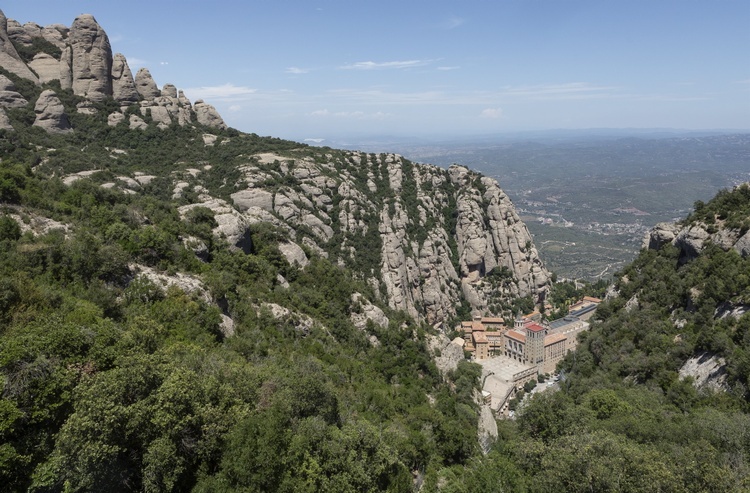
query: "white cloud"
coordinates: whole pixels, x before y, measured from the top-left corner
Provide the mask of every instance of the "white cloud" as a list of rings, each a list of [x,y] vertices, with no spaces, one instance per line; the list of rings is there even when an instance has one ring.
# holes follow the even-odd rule
[[[236,86],[230,83],[218,86],[208,86],[184,89],[185,94],[191,99],[195,100],[199,99],[224,101],[228,102],[245,100],[256,93],[256,89],[243,86]]]
[[[357,62],[353,64],[341,66],[340,69],[366,70],[385,69],[403,69],[427,65],[433,61],[431,60],[407,60],[405,61],[375,62],[371,61]]]
[[[238,105],[232,105],[227,109],[231,112],[238,112],[238,111],[242,110],[242,106]]]
[[[503,114],[503,109],[499,108],[487,108],[483,110],[480,114],[480,118],[493,119],[497,119],[502,118]]]
[[[310,116],[326,118],[351,119],[360,120],[381,120],[386,118],[391,115],[380,111],[372,113],[366,113],[362,111],[348,111],[332,112],[327,109],[323,109],[310,112]]]
[[[285,70],[286,73],[293,74],[305,74],[309,72],[309,69],[307,69],[296,67],[290,67]]]
[[[436,68],[438,69],[436,70],[443,71],[449,71],[461,69],[460,68],[459,66],[440,66]]]
[[[603,98],[612,97],[613,92],[621,89],[613,86],[598,86],[593,84],[582,82],[572,82],[574,83],[554,84],[547,84],[523,86],[510,86],[502,89],[500,94],[511,97],[521,97],[533,99],[582,99]]]
[[[135,57],[127,57],[126,55],[126,59],[128,63],[128,65],[131,69],[135,67],[142,67],[150,63],[146,60]]]
[[[165,61],[163,61],[158,64],[164,66],[166,65],[169,65],[169,62]]]
[[[464,24],[466,20],[462,18],[456,16],[452,16],[444,21],[439,25],[440,28],[449,30],[454,29]]]

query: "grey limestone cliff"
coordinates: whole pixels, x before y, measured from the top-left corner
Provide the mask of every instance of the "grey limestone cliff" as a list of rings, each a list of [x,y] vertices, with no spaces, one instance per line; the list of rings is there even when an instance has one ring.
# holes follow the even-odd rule
[[[21,24],[4,16],[0,10],[0,67],[21,78],[40,84],[58,81],[62,90],[70,90],[77,96],[81,96],[90,102],[101,102],[111,97],[122,105],[120,116],[116,113],[109,114],[110,126],[127,121],[132,129],[142,129],[148,127],[146,120],[131,114],[129,118],[125,117],[125,107],[139,103],[142,117],[148,115],[159,128],[166,128],[176,122],[179,126],[200,125],[224,129],[226,124],[215,108],[209,104],[199,101],[194,106],[173,84],[166,84],[163,90],[159,90],[148,69],[142,67],[134,77],[123,54],[113,54],[108,36],[92,15],[84,14],[77,17],[70,28],[58,24],[42,27],[33,23]],[[41,38],[58,49],[47,48],[48,52],[39,51],[27,65],[19,55],[15,46],[32,47],[36,38]],[[29,102],[5,91],[0,97],[4,107],[25,106]],[[94,106],[83,102],[78,111],[84,113],[94,112]]]
[[[498,315],[499,302],[530,295],[538,302],[544,299],[550,282],[548,273],[542,264],[527,229],[519,219],[510,201],[495,182],[461,167],[446,169],[412,163],[398,155],[348,152],[322,155],[317,160],[307,156],[265,154],[253,155],[241,169],[243,175],[231,197],[234,207],[250,222],[267,221],[287,230],[295,242],[326,253],[328,257],[355,270],[394,309],[401,310],[439,327],[456,315],[457,307],[464,298],[474,313]],[[497,268],[507,272],[508,282],[499,286],[486,275]],[[217,205],[206,196],[205,205],[213,209]],[[186,182],[179,186],[183,191],[192,185]]]
[[[83,96],[94,101],[101,101],[112,94],[112,53],[110,43],[107,35],[92,15],[84,14],[76,18],[71,27],[69,35],[69,45],[71,49],[71,83],[74,94]]]

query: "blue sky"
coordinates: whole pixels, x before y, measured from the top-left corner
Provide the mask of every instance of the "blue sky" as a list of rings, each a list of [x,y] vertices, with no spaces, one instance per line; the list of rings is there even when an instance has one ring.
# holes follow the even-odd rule
[[[79,13],[92,13],[108,33],[114,51],[125,54],[134,73],[142,66],[148,67],[159,86],[173,82],[193,100],[201,98],[216,106],[229,125],[243,131],[294,139],[379,135],[402,136],[456,136],[548,129],[624,128],[750,129],[750,0],[384,0],[166,1],[14,0],[1,4],[6,16],[21,22],[70,24]]]

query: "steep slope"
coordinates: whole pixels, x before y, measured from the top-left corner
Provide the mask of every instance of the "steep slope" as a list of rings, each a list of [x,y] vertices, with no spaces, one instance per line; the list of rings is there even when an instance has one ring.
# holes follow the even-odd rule
[[[532,244],[530,235],[497,183],[459,166],[446,170],[432,166],[414,164],[398,155],[380,155],[326,150],[306,149],[285,153],[253,155],[240,169],[242,173],[233,187],[239,190],[230,194],[231,202],[248,222],[270,221],[289,230],[297,244],[323,252],[338,263],[353,268],[394,309],[403,310],[416,318],[423,318],[431,324],[440,324],[455,316],[457,303],[462,298],[467,299],[475,313],[490,313],[489,300],[503,301],[530,295],[542,300],[550,280]],[[484,281],[492,269],[506,269],[514,280],[501,288]],[[199,197],[209,208],[216,204],[213,195]],[[198,177],[196,187],[206,183]]]

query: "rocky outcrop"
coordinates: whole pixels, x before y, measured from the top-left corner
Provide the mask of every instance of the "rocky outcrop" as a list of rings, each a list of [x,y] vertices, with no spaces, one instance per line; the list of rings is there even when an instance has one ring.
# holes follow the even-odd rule
[[[108,126],[112,127],[116,126],[122,122],[125,121],[125,115],[121,113],[117,112],[115,112],[108,115],[108,121],[107,119]]]
[[[202,100],[197,100],[192,108],[195,112],[196,118],[199,124],[215,128],[226,129],[227,127],[217,110],[211,105],[206,103]]]
[[[0,75],[0,107],[7,107],[14,108],[26,106],[28,102],[21,94],[16,91],[15,84],[7,77],[3,75]]]
[[[0,66],[12,73],[22,78],[30,80],[38,84],[40,79],[32,72],[19,56],[17,51],[10,39],[8,33],[8,20],[2,11],[0,11]]]
[[[111,96],[124,106],[141,103],[141,116],[149,115],[158,128],[164,129],[175,123],[184,126],[198,124],[222,129],[227,128],[225,123],[214,107],[199,100],[194,109],[188,98],[172,84],[166,84],[160,91],[147,68],[141,68],[134,78],[124,56],[120,53],[113,55],[107,34],[91,15],[83,14],[75,19],[70,29],[58,23],[44,28],[34,23],[23,24],[8,19],[0,11],[0,66],[21,77],[40,83],[46,83],[58,80],[62,89],[71,89],[75,94],[93,102],[100,102]],[[34,40],[39,38],[45,39],[61,50],[59,59],[49,53],[38,52],[28,65],[22,61],[12,42],[26,46],[33,46]],[[13,94],[0,94],[0,104],[9,107],[26,104],[23,99]],[[133,119],[131,114],[130,129],[145,129],[148,125],[143,118]],[[115,125],[125,117],[109,117],[108,124]],[[92,105],[84,105],[81,112],[90,112]]]
[[[36,103],[34,110],[37,117],[32,125],[40,127],[50,133],[68,133],[73,131],[63,105],[53,90],[46,90],[41,93]]]
[[[672,244],[680,250],[679,262],[683,264],[698,257],[709,242],[720,247],[725,251],[733,249],[743,257],[750,255],[750,231],[743,234],[738,230],[721,227],[709,228],[706,224],[698,222],[689,225],[681,226],[677,224],[659,223],[648,233],[643,242],[643,248],[658,249],[667,244]],[[713,232],[709,232],[710,228]]]
[[[121,53],[114,54],[112,65],[112,87],[114,99],[125,104],[137,102],[139,98],[134,79],[125,57]]]
[[[705,241],[711,236],[706,230],[705,224],[696,224],[683,229],[678,233],[673,242],[676,247],[679,248],[681,253],[680,258],[683,263],[698,257],[703,248]]]
[[[278,246],[280,251],[284,256],[290,265],[295,265],[301,268],[305,267],[309,264],[309,260],[303,249],[300,246],[293,242],[281,242]]]
[[[236,209],[253,220],[271,220],[294,235],[301,231],[303,238],[296,238],[295,242],[323,252],[338,263],[361,271],[360,276],[396,310],[402,310],[433,325],[440,326],[455,315],[457,305],[462,298],[467,300],[476,314],[492,313],[500,305],[488,302],[530,295],[540,302],[544,298],[550,278],[540,261],[527,230],[516,214],[512,205],[495,181],[458,167],[449,171],[432,166],[414,164],[397,155],[370,155],[354,152],[334,159],[329,156],[299,159],[272,153],[256,155],[241,169],[244,177],[231,197]],[[504,267],[514,279],[501,287],[486,277],[497,266]],[[452,216],[443,212],[457,207],[456,224],[451,224]],[[332,251],[328,243],[338,235],[340,243]],[[476,192],[477,185],[483,187],[483,193]],[[279,187],[281,182],[295,185]]]
[[[366,330],[368,322],[372,322],[376,327],[384,328],[388,326],[389,320],[382,309],[373,304],[360,293],[354,293],[352,296],[352,307],[350,316],[353,323],[359,330]]]
[[[32,35],[18,22],[12,19],[7,19],[7,33],[9,38],[15,43],[20,45],[29,46],[32,44]],[[39,26],[32,24],[37,27],[40,35],[41,34]]]
[[[60,65],[59,61],[49,54],[39,52],[29,64],[30,68],[38,75],[41,83],[45,83],[60,79]]]
[[[478,435],[479,443],[483,453],[486,454],[490,452],[493,444],[498,439],[498,429],[496,420],[489,404],[481,404],[480,413],[478,423]]]
[[[94,101],[102,101],[108,96],[112,96],[112,55],[110,43],[107,35],[92,15],[84,14],[76,18],[71,27],[69,35],[69,45],[71,49],[71,83],[74,94],[85,97]]]
[[[748,231],[737,240],[733,247],[742,257],[747,257],[750,253],[750,231]]]
[[[456,370],[460,362],[466,359],[464,353],[464,340],[459,337],[451,341],[443,334],[429,336],[428,343],[431,353],[435,354],[434,360],[437,367],[444,376]]]
[[[151,100],[162,95],[151,75],[149,70],[145,68],[140,68],[137,73],[134,80],[136,89],[141,98]]]
[[[716,391],[724,391],[728,390],[727,379],[726,361],[722,358],[716,355],[708,353],[702,353],[691,358],[680,368],[679,373],[680,378],[692,377],[694,386],[698,388],[707,388]]]
[[[43,28],[40,35],[47,41],[54,45],[58,48],[62,50],[66,47],[67,43],[66,41],[70,31],[68,27],[61,24],[52,24]]]
[[[236,210],[223,200],[210,197],[211,196],[202,196],[203,201],[199,203],[182,206],[178,209],[181,217],[185,218],[190,210],[196,207],[205,207],[211,210],[214,215],[214,219],[217,224],[213,231],[214,235],[218,238],[226,240],[230,245],[243,251],[249,253],[252,249],[252,242],[248,231],[251,221]]]
[[[679,228],[676,224],[663,222],[655,225],[652,229],[646,236],[643,241],[642,248],[657,250],[664,245],[673,241],[679,232]]]
[[[157,286],[164,289],[173,286],[208,303],[212,302],[211,295],[202,282],[198,278],[178,272],[172,275],[165,274],[145,265],[139,264],[129,264],[128,268],[131,272],[133,278],[140,276],[145,277]]]
[[[178,94],[177,89],[173,84],[165,84],[162,89],[161,94],[162,97],[174,98],[178,98]]]

